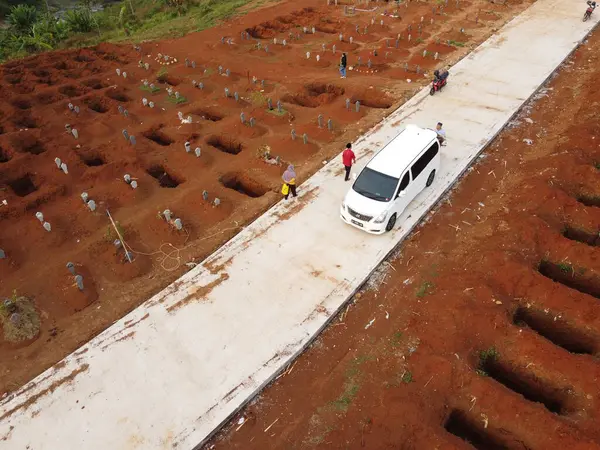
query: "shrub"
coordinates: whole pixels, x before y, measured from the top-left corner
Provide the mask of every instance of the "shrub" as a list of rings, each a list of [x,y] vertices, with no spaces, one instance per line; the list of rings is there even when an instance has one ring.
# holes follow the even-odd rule
[[[67,11],[65,15],[65,20],[71,30],[84,33],[92,31],[94,27],[94,19],[91,12],[88,8],[80,7],[72,10]]]
[[[34,5],[20,4],[19,5],[12,7],[8,16],[7,15],[7,20],[14,32],[21,34],[28,33],[36,22],[37,18],[37,10]]]

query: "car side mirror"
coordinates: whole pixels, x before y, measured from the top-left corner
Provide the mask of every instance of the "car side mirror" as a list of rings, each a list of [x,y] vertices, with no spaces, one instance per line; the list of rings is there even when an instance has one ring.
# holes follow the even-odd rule
[[[352,179],[355,180],[357,179],[357,174],[355,173],[352,174]]]
[[[404,197],[406,194],[407,193],[403,190],[399,192],[397,196],[397,198],[400,197]]]

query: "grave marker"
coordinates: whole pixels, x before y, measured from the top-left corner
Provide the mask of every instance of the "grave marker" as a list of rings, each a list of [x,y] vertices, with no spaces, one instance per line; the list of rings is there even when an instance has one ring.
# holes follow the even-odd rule
[[[78,289],[81,291],[83,291],[84,287],[83,281],[83,277],[80,275],[76,275],[75,277],[75,281]]]

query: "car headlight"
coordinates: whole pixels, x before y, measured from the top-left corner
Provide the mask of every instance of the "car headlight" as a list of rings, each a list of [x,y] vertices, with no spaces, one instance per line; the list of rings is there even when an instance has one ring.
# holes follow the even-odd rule
[[[379,224],[384,222],[387,216],[387,212],[385,212],[381,214],[381,215],[374,219],[374,223],[375,223]]]

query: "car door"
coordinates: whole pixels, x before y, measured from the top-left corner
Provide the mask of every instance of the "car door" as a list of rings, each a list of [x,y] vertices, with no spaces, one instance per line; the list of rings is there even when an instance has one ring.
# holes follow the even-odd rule
[[[411,195],[411,201],[426,187],[427,181],[431,171],[429,166],[432,161],[439,152],[439,144],[435,140],[413,163],[410,168],[412,189],[406,193]]]
[[[410,192],[412,188],[412,184],[410,181],[410,174],[408,168],[401,178],[394,200],[393,212],[400,216],[410,202],[411,201],[410,196],[411,198]]]

